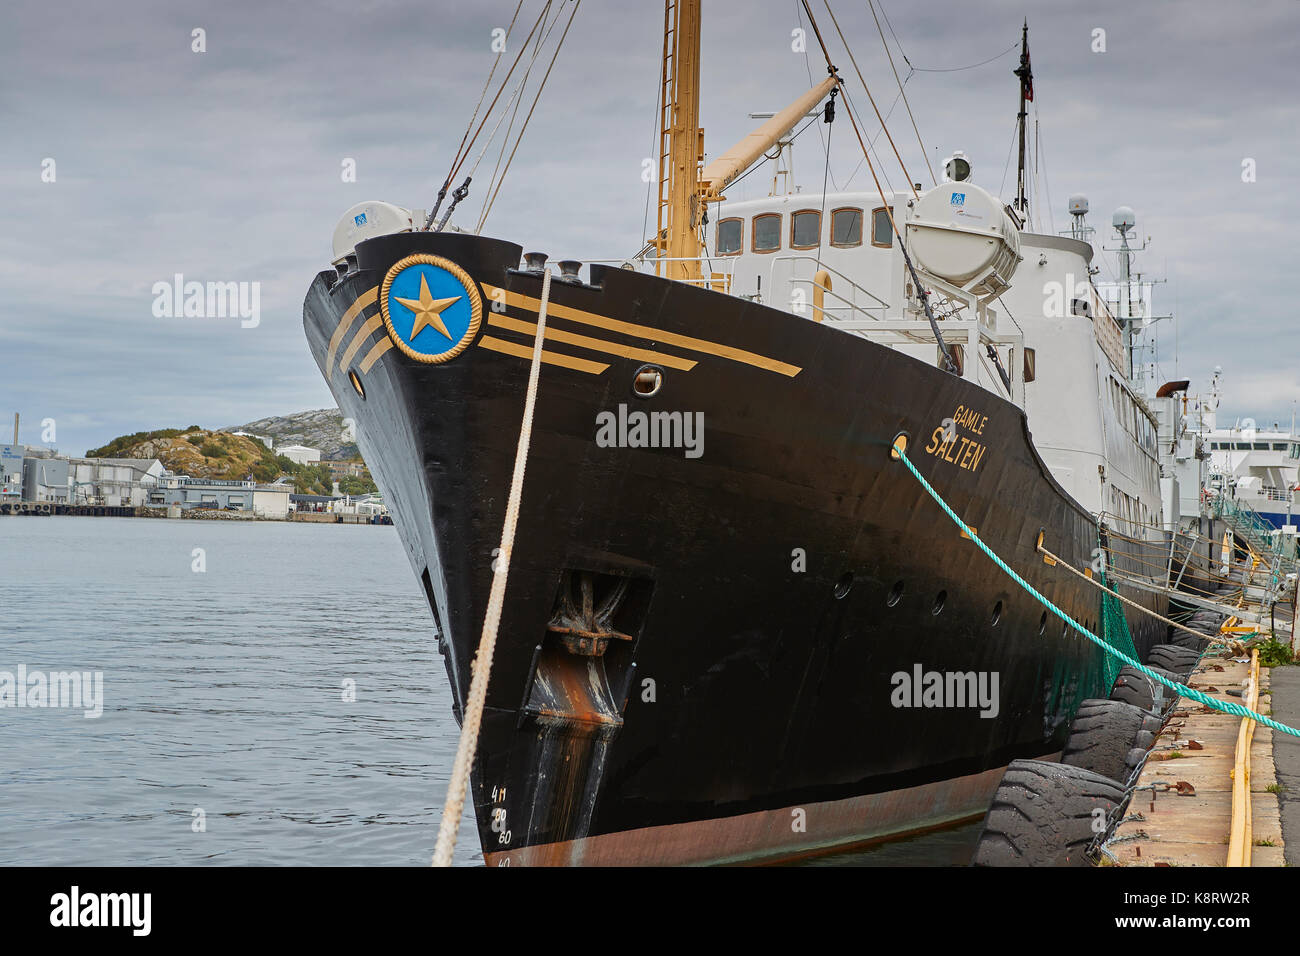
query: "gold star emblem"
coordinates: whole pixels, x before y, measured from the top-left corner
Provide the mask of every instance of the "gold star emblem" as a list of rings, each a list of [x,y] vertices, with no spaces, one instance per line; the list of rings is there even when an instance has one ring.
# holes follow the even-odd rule
[[[419,300],[393,297],[400,303],[412,311],[415,316],[410,337],[411,342],[427,327],[432,327],[451,341],[452,337],[441,317],[440,313],[459,300],[461,296],[438,299],[433,298],[428,287],[426,276],[422,272],[420,294]]]

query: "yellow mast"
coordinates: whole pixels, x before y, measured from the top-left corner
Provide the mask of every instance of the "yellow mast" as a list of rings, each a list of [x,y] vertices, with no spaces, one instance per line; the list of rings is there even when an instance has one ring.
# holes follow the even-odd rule
[[[721,200],[723,189],[764,154],[841,81],[832,74],[704,169],[704,132],[699,124],[701,0],[665,0],[664,48],[662,66],[662,106],[659,167],[658,229],[652,244],[659,259],[680,260],[657,263],[656,274],[697,283],[702,275],[699,259],[705,251],[699,233],[707,203]]]
[[[659,230],[655,244],[659,257],[696,260],[700,253],[695,195],[699,168],[703,158],[703,132],[699,124],[699,87],[701,0],[665,0],[665,17],[663,125],[661,134]],[[699,278],[699,262],[665,262],[657,272],[670,278],[690,280]]]

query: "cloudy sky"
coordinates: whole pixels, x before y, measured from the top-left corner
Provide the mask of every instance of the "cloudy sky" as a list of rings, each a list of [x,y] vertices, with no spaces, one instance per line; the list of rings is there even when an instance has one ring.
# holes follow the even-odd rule
[[[494,60],[493,31],[508,25],[516,0],[300,2],[75,2],[8,0],[0,45],[0,171],[7,227],[0,234],[0,415],[22,412],[22,442],[41,443],[41,420],[54,419],[59,449],[75,454],[130,430],[194,424],[216,427],[333,404],[302,337],[301,299],[315,272],[329,265],[331,232],[345,208],[370,198],[427,208],[440,186]],[[1022,18],[1028,17],[1044,175],[1039,187],[1041,231],[1065,229],[1067,196],[1085,191],[1101,238],[1117,205],[1131,205],[1150,244],[1139,265],[1157,278],[1156,311],[1177,313],[1158,338],[1162,378],[1189,377],[1201,389],[1217,364],[1227,377],[1226,415],[1289,423],[1300,385],[1297,319],[1288,294],[1300,191],[1289,186],[1300,150],[1300,109],[1295,100],[1300,3],[1264,0],[1236,10],[1210,0],[875,2],[934,169],[956,148],[969,153],[980,185],[1011,195],[1015,171],[1006,172],[1016,107],[1015,54],[972,68],[1016,44]],[[650,0],[584,0],[484,231],[560,257],[625,257],[641,246],[646,197],[640,163],[652,152],[663,6]],[[753,127],[748,112],[779,109],[824,74],[820,52],[792,50],[792,31],[804,24],[794,0],[708,0],[704,9],[703,116],[708,151],[715,156]],[[245,329],[238,320],[155,316],[153,287],[179,273],[187,280],[260,283],[260,325]],[[831,2],[882,112],[894,105],[898,89],[866,2]],[[840,122],[830,164],[836,185],[869,186],[856,145]],[[804,188],[820,188],[823,155],[817,128],[798,141],[794,167]],[[914,179],[928,182],[916,136],[900,103],[888,121]],[[485,195],[476,187],[455,221],[473,226]],[[757,172],[729,196],[761,196],[769,177]],[[846,55],[835,53],[859,104],[867,106]],[[530,26],[544,0],[527,0],[519,19]],[[821,0],[816,2],[822,32],[839,49]],[[475,180],[485,182],[497,155],[493,146]],[[355,160],[356,182],[342,181],[347,160]],[[194,52],[194,30],[204,30],[205,52]],[[1108,253],[1101,280],[1116,269]]]

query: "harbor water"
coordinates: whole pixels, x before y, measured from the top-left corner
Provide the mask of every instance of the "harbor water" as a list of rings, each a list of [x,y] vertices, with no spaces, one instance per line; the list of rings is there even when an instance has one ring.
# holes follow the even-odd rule
[[[89,718],[81,707],[0,707],[0,865],[428,865],[457,738],[446,674],[432,635],[432,622],[393,527],[76,517],[0,518],[0,542],[10,564],[0,579],[0,673],[102,672],[102,715]],[[968,862],[978,824],[852,852],[809,858],[805,865],[960,865]],[[464,815],[455,860],[460,865],[483,865],[470,813]]]

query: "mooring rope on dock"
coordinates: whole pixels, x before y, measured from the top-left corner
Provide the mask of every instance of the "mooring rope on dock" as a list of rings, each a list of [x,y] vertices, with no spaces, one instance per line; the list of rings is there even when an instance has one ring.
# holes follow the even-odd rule
[[[1291,736],[1300,737],[1300,730],[1281,723],[1233,702],[1220,700],[1177,682],[1168,679],[1115,648],[1070,617],[1013,570],[981,540],[975,530],[964,522],[930,484],[906,455],[903,445],[895,438],[892,444],[891,456],[902,462],[930,496],[976,546],[1015,582],[1061,620],[1109,654],[1184,697],[1233,716],[1250,719]]]
[[[451,865],[472,764],[477,744],[497,635],[501,617],[510,562],[521,503],[523,482],[530,443],[539,379],[552,272],[547,267],[543,272],[535,338],[521,427],[498,555],[478,651],[471,665],[472,677],[456,754],[431,865],[447,867]]]
[[[1250,785],[1251,758],[1250,753],[1254,732],[1254,724],[1244,720],[1240,726],[1234,756],[1231,821],[1226,867],[1251,867],[1253,850],[1253,820]],[[1249,682],[1250,700],[1257,706],[1259,695],[1259,653],[1256,647],[1252,652]]]
[[[1077,577],[1114,597],[1139,611],[1196,637],[1220,644],[1226,644],[1239,639],[1206,634],[1172,620],[1118,593],[1118,589],[1113,589],[1072,566],[1067,562],[1047,549],[1040,543],[1037,547],[1038,551],[1051,560],[1053,565],[1058,564]],[[1110,570],[1115,573],[1113,565]]]

